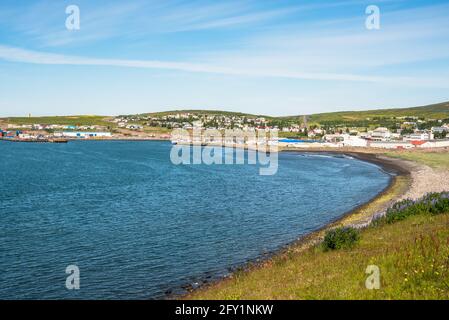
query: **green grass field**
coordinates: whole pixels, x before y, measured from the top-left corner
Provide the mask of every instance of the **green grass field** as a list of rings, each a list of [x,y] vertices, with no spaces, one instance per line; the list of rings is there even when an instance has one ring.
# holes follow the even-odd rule
[[[409,160],[424,164],[434,168],[449,169],[449,152],[433,152],[417,150],[412,151],[390,152],[386,153],[387,156]]]
[[[80,115],[78,116],[58,116],[36,117],[17,117],[3,118],[2,120],[9,123],[14,124],[21,124],[25,125],[30,124],[48,124],[71,125],[94,125],[113,126],[114,124],[110,122],[105,121],[106,117],[102,116],[96,116]]]
[[[302,252],[290,251],[274,258],[261,267],[257,267],[252,270],[238,272],[230,279],[191,294],[187,299],[362,299],[449,299],[449,213],[437,216],[424,215],[414,216],[394,224],[368,228],[361,232],[361,241],[352,249],[325,252],[318,246]],[[380,269],[381,286],[379,290],[368,290],[365,285],[365,281],[368,276],[365,272],[368,265],[377,265]]]
[[[324,121],[353,121],[377,118],[404,117],[408,116],[429,118],[434,119],[445,119],[449,117],[449,102],[442,103],[425,106],[408,108],[401,108],[383,109],[363,111],[356,111],[338,112],[315,114],[310,117],[310,121],[320,123]]]

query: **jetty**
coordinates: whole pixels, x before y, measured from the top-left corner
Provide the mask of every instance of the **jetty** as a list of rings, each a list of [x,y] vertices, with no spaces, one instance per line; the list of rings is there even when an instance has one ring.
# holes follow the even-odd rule
[[[1,141],[15,142],[28,143],[67,143],[68,141],[68,139],[56,138],[29,138],[25,139],[19,138],[6,138],[2,137],[4,138],[0,138]]]

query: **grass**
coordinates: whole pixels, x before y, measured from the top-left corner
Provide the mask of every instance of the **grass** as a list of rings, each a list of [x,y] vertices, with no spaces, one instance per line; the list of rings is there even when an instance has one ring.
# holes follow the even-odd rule
[[[112,126],[115,124],[105,121],[105,116],[98,116],[81,115],[77,116],[58,116],[36,117],[17,117],[3,118],[3,120],[9,123],[14,124],[20,125],[37,124],[48,124],[71,125],[95,125]]]
[[[163,127],[145,127],[143,131],[147,133],[160,134],[170,134],[172,131],[172,129],[170,129]]]
[[[387,156],[396,158],[400,158],[413,161],[427,165],[434,168],[445,169],[449,169],[449,151],[443,152],[434,152],[413,150],[413,151],[390,152],[386,153]]]
[[[336,112],[315,114],[310,117],[310,121],[320,123],[324,121],[355,121],[364,120],[368,118],[372,119],[375,118],[380,118],[403,117],[410,116],[437,119],[444,119],[449,117],[449,102],[444,102],[436,104],[418,107],[406,108],[401,108],[383,109],[363,111],[356,111]]]
[[[193,293],[187,298],[192,299],[364,299],[449,299],[449,214],[433,216],[426,214],[412,217],[394,224],[368,228],[361,232],[360,241],[354,248],[350,249],[325,252],[319,245],[302,252],[289,251],[270,260],[260,267],[256,267],[249,271],[238,272],[231,278],[212,286]],[[364,282],[368,276],[365,272],[368,265],[377,265],[380,269],[381,286],[379,290],[367,290]]]

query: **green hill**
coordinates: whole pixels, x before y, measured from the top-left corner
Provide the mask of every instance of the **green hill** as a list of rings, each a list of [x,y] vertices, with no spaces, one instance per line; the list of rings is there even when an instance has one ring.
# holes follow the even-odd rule
[[[228,111],[216,110],[207,110],[196,109],[192,110],[177,110],[158,112],[149,113],[141,114],[141,116],[150,116],[159,117],[177,113],[189,113],[193,114],[214,115],[234,116],[245,117],[249,117],[253,118],[260,117],[271,118],[275,118],[275,117],[264,115],[258,115],[246,113]]]
[[[47,125],[51,124],[66,125],[102,125],[107,126],[112,124],[106,121],[106,117],[102,116],[86,115],[75,115],[73,116],[55,116],[33,117],[12,117],[0,119],[6,122],[13,124],[27,125],[32,124],[40,124]]]
[[[314,114],[310,116],[310,120],[318,123],[326,121],[358,121],[376,118],[409,117],[420,117],[428,119],[445,119],[449,118],[449,102],[444,102],[444,103],[408,108],[380,109],[376,110],[360,111],[348,111]]]
[[[307,116],[309,123],[330,124],[341,123],[356,126],[364,126],[368,123],[375,123],[380,120],[387,119],[394,122],[394,118],[405,117],[417,117],[427,119],[449,119],[449,102],[440,103],[424,106],[405,108],[382,109],[362,111],[344,111],[325,113],[312,114]],[[52,124],[75,125],[112,125],[109,121],[112,117],[79,115],[77,116],[58,116],[36,117],[20,117],[0,118],[0,121],[17,124]],[[236,116],[254,118],[259,117],[263,117],[272,122],[295,122],[302,121],[303,115],[287,116],[278,117],[227,111],[215,110],[173,110],[169,111],[148,113],[135,115],[136,116],[147,116],[160,117],[177,113],[185,113],[213,115]]]
[[[443,102],[443,103],[407,108],[402,108],[382,109],[362,111],[344,111],[307,115],[309,121],[318,123],[325,122],[336,122],[340,121],[344,122],[349,121],[362,121],[383,118],[416,117],[428,119],[449,119],[449,102]],[[169,111],[150,113],[144,114],[150,116],[163,116],[176,113],[209,114],[214,114],[232,116],[261,117],[274,120],[296,120],[301,119],[304,115],[284,116],[279,117],[263,115],[257,115],[245,113],[233,112],[217,110],[172,110],[174,111]]]

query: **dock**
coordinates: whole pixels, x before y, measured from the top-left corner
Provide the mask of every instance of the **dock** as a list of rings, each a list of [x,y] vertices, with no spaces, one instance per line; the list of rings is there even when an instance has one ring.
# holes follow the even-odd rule
[[[0,138],[1,141],[15,142],[26,143],[67,143],[68,141],[68,139],[55,138],[46,139],[48,138],[38,139],[30,139],[10,138],[6,138],[2,137],[4,138]]]

